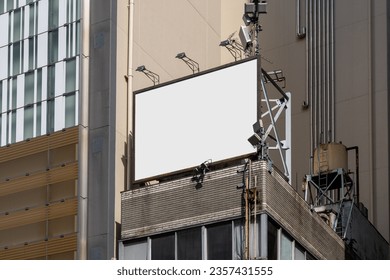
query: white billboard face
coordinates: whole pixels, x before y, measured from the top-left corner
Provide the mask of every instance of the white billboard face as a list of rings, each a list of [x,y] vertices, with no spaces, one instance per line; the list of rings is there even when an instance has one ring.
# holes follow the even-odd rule
[[[136,95],[135,124],[135,180],[143,179],[188,168],[195,167],[208,160],[214,162],[254,152],[253,148],[247,140],[253,133],[252,125],[257,120],[256,75],[256,60],[251,60],[233,66],[140,93]]]

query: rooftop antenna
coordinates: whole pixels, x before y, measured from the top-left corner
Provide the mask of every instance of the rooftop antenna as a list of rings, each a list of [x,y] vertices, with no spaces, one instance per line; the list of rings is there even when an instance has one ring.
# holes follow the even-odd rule
[[[261,14],[267,13],[267,1],[254,0],[249,3],[245,3],[243,19],[245,26],[241,26],[239,34],[242,46],[247,55],[257,57],[257,70],[258,76],[257,86],[258,104],[261,104],[258,109],[258,120],[253,126],[254,134],[247,140],[257,149],[257,153],[260,160],[266,160],[268,163],[268,169],[271,173],[273,166],[273,162],[270,157],[269,150],[276,150],[279,154],[287,181],[291,182],[291,109],[290,92],[284,92],[277,82],[285,82],[285,79],[280,70],[269,72],[265,71],[261,66],[260,41],[259,35],[262,30],[259,20]],[[284,111],[285,113],[285,139],[281,139],[281,135],[277,128],[277,122]],[[273,99],[267,91],[266,84],[270,83],[280,96]],[[263,104],[265,104],[265,112],[262,111]],[[274,145],[269,145],[271,140]]]
[[[258,56],[260,51],[259,36],[260,31],[262,30],[259,21],[260,14],[264,14],[267,13],[266,7],[268,6],[266,1],[253,0],[253,2],[244,4],[244,12],[243,19],[245,26],[241,26],[239,35],[243,47],[252,55]]]

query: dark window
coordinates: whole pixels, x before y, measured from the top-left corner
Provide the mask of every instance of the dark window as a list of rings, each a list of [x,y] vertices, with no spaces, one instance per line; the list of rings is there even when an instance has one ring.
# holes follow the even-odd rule
[[[23,52],[21,49],[22,47],[20,42],[18,42],[13,44],[13,69],[12,74],[15,75],[20,74],[21,70],[21,55]]]
[[[283,260],[292,260],[293,254],[293,241],[292,237],[287,234],[288,233],[283,230],[282,231],[280,243],[280,259]]]
[[[47,90],[47,95],[48,99],[47,104],[47,114],[46,118],[47,128],[47,133],[50,133],[54,131],[55,127],[54,117],[55,115],[55,99],[54,101],[55,93],[55,67],[56,66],[52,65],[48,67]]]
[[[142,240],[138,240],[124,244],[124,259],[127,260],[146,260],[147,258],[147,249],[148,245],[146,239],[140,239]]]
[[[7,0],[7,11],[9,11],[13,9],[14,2],[13,4],[13,2],[15,1],[11,0]]]
[[[201,227],[196,228],[184,230],[177,232],[177,242],[178,260],[202,260],[201,232]]]
[[[271,260],[277,260],[277,228],[275,224],[268,218],[268,259]]]
[[[42,121],[41,123],[42,115],[42,105],[40,101],[42,101],[42,69],[38,69],[37,72],[37,99],[36,116],[36,136],[40,136],[41,134],[41,127]]]
[[[59,23],[59,0],[50,0],[49,3],[49,29],[57,28]]]
[[[232,225],[230,222],[228,223],[214,225],[207,227],[207,246],[208,250],[207,255],[209,260],[232,260]]]
[[[294,259],[297,260],[305,260],[305,249],[300,245],[296,242],[295,241],[294,255]]]
[[[175,260],[175,237],[174,233],[170,234],[157,236],[152,238],[151,246],[152,246],[151,250],[152,260]]]
[[[306,252],[306,260],[316,260],[316,258],[308,252]]]
[[[58,29],[51,31],[48,34],[48,41],[49,45],[48,54],[48,63],[50,64],[55,62],[58,61]]]

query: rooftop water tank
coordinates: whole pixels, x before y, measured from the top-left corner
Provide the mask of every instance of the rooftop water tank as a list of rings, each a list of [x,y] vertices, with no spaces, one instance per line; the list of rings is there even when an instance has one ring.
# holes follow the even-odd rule
[[[348,164],[347,147],[340,143],[332,143],[334,142],[326,144],[321,144],[315,149],[314,154],[314,170],[313,168],[314,175],[321,173],[326,173],[333,170],[337,169],[342,168],[346,171],[348,171]]]

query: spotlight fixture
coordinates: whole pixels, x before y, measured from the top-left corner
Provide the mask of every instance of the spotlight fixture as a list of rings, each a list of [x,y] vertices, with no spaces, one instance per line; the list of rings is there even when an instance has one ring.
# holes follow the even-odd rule
[[[258,147],[261,143],[261,137],[256,133],[254,134],[250,137],[248,138],[248,142],[254,147]]]
[[[234,33],[230,35],[228,39],[225,40],[220,42],[219,46],[224,47],[228,50],[234,58],[236,62],[238,58],[242,59],[242,54],[244,50],[243,46],[241,44],[237,43],[235,39],[232,39]]]
[[[252,46],[252,41],[250,33],[250,28],[246,26],[242,26],[240,27],[239,36],[240,40],[244,50],[246,51],[248,49]]]
[[[143,65],[136,67],[136,71],[144,73],[154,84],[155,85],[160,83],[160,79],[159,75],[147,69],[145,69],[147,68]]]
[[[254,147],[259,147],[262,143],[262,135],[264,135],[264,129],[262,120],[260,119],[255,123],[253,124],[253,128],[254,134],[250,137],[248,138],[248,142]]]
[[[248,26],[252,23],[256,23],[258,20],[259,14],[263,14],[267,13],[266,6],[267,5],[266,1],[255,1],[251,3],[245,3],[244,6],[244,14],[242,18],[245,25]]]
[[[200,70],[199,65],[197,62],[188,57],[185,53],[186,52],[181,52],[176,55],[176,59],[177,58],[184,61],[187,65],[193,72],[193,74],[194,74],[196,70],[199,73]]]
[[[267,4],[266,1],[256,1],[256,0],[252,3],[245,3],[244,6],[244,16],[247,20],[251,20],[251,22],[254,22],[254,19],[259,17],[259,14],[263,14],[267,13],[267,9],[266,8]]]
[[[245,26],[241,26],[240,31],[239,37],[245,52],[250,52],[251,55],[259,55],[259,33],[261,30],[261,26],[259,23],[259,18],[260,14],[264,14],[267,13],[267,1],[254,0],[250,3],[244,3],[244,13],[242,18]]]

